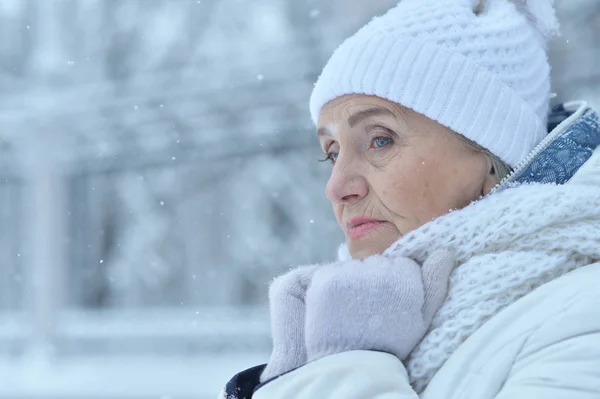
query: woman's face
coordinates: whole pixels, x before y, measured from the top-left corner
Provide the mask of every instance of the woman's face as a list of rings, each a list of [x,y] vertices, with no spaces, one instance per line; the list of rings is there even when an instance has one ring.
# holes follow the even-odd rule
[[[488,193],[497,182],[487,158],[481,153],[469,148],[454,132],[438,123],[414,111],[378,97],[359,95],[347,95],[336,99],[325,105],[320,114],[318,124],[318,137],[323,151],[332,163],[331,175],[326,188],[326,195],[332,203],[336,219],[346,235],[349,250],[353,258],[362,258],[382,252],[400,237],[450,210],[464,207],[483,194]]]

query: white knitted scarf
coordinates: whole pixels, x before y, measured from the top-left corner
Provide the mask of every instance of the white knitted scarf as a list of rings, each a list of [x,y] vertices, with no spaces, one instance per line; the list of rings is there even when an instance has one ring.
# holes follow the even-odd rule
[[[466,207],[443,216],[400,238],[387,252],[410,257],[418,261],[424,261],[429,251],[443,247],[455,250],[459,266],[451,274],[447,299],[436,315],[429,331],[408,359],[407,367],[412,385],[418,393],[422,392],[436,373],[463,342],[489,319],[514,302],[546,283],[577,268],[600,260],[600,187],[567,184],[562,186],[534,184],[510,188],[490,195]]]

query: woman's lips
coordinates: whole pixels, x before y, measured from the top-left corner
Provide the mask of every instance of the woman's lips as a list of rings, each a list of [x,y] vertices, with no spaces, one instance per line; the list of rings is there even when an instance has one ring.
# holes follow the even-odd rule
[[[348,237],[354,240],[359,239],[375,229],[379,226],[385,222],[378,220],[362,217],[364,218],[354,218],[349,220],[347,224]]]

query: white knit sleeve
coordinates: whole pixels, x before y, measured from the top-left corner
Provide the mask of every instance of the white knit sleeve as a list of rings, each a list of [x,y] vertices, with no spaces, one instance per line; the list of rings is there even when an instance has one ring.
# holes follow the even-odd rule
[[[402,363],[396,357],[386,353],[367,351],[351,351],[325,357],[280,377],[259,388],[253,396],[253,399],[347,399],[418,399],[418,395],[413,391],[408,381],[407,373]]]

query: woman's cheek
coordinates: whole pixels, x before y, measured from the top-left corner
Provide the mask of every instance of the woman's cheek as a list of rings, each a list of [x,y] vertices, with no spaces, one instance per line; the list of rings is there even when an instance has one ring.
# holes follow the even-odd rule
[[[335,217],[338,224],[342,229],[343,230],[344,230],[344,226],[342,224],[342,204],[340,204],[332,203],[332,205]]]

